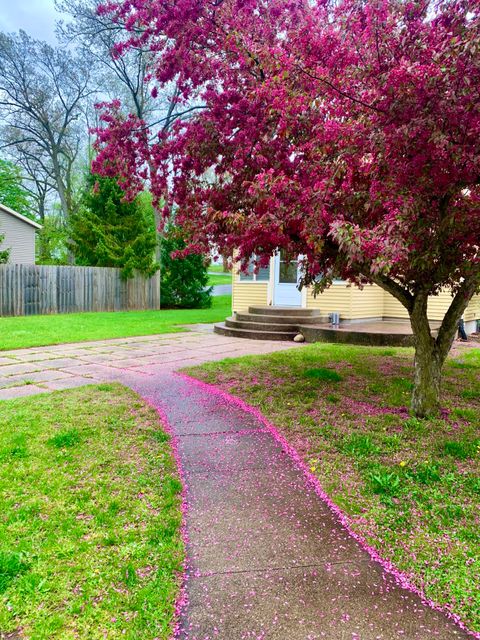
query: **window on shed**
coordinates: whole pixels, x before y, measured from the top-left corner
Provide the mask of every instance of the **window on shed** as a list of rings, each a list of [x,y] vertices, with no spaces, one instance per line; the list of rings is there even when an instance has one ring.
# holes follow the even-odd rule
[[[256,274],[254,273],[256,256],[254,255],[249,259],[248,269],[248,273],[240,272],[239,276],[240,282],[268,282],[270,277],[270,265],[267,267],[261,267]]]

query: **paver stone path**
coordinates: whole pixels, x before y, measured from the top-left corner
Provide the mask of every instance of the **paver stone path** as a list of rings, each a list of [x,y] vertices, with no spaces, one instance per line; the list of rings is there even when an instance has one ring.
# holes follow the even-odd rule
[[[172,372],[178,367],[233,355],[267,352],[293,346],[289,343],[249,341],[196,333],[4,352],[0,360],[0,399],[105,380],[117,380],[133,388],[165,416],[174,435],[186,488],[187,572],[184,602],[177,636],[183,640],[451,640],[468,636],[439,612],[423,604],[417,596],[399,587],[392,576],[381,569],[336,520],[302,472],[264,423],[229,400]],[[20,386],[21,380],[30,380],[33,384]]]

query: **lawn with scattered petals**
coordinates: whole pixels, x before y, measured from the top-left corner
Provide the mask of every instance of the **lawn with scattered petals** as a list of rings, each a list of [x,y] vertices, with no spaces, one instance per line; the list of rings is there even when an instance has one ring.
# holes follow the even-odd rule
[[[0,638],[38,640],[140,640],[167,640],[171,635],[184,551],[181,536],[181,485],[169,440],[154,410],[144,404],[135,393],[119,385],[104,384],[0,403]]]
[[[317,344],[269,355],[226,360],[189,369],[189,375],[216,385],[260,409],[269,420],[277,426],[308,463],[333,501],[347,514],[353,529],[402,571],[410,575],[412,581],[429,598],[453,611],[473,630],[480,632],[480,590],[478,580],[480,573],[480,430],[480,348],[466,349],[448,361],[445,370],[442,418],[422,420],[410,416],[408,408],[412,386],[412,350]]]

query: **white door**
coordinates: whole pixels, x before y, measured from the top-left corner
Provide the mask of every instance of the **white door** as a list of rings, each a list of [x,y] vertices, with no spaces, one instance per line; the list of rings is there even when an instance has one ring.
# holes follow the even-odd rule
[[[296,260],[288,262],[285,260],[283,250],[275,255],[275,268],[274,289],[273,302],[274,306],[292,306],[301,307],[302,303],[302,293],[298,288],[301,272],[300,274],[299,260]]]

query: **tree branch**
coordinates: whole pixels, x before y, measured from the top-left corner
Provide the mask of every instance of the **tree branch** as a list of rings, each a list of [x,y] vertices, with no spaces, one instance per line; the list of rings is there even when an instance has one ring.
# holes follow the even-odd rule
[[[298,64],[294,66],[303,73],[312,79],[319,81],[326,85],[334,91],[345,98],[366,108],[374,111],[378,113],[387,114],[387,111],[379,108],[360,99],[354,97],[343,91],[337,87],[330,81],[322,77],[317,76],[309,71]]]
[[[459,322],[472,297],[478,289],[480,285],[480,272],[474,276],[464,280],[454,297],[447,312],[444,317],[436,339],[436,343],[441,355],[445,358],[451,347],[455,334]]]
[[[377,276],[370,276],[373,282],[396,298],[407,310],[409,314],[412,312],[414,303],[414,298],[412,294],[398,283],[392,279],[386,276],[379,275]]]

